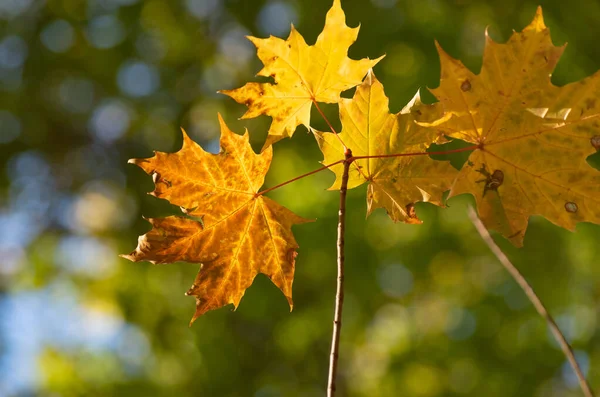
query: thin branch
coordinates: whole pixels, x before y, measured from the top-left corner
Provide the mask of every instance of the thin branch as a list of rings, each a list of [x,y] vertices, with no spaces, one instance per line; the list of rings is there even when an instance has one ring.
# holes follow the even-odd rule
[[[473,208],[469,208],[468,214],[472,222],[482,238],[501,263],[523,290],[541,317],[545,319],[561,348],[571,365],[579,381],[580,386],[583,392],[586,397],[594,397],[592,390],[587,382],[583,373],[576,360],[572,349],[568,342],[556,323],[532,288],[516,267],[510,261],[504,253],[494,241]]]
[[[340,190],[340,199],[338,225],[337,254],[337,266],[338,270],[336,299],[333,326],[328,382],[327,397],[334,397],[336,392],[336,381],[339,353],[339,343],[342,325],[342,312],[344,297],[343,282],[344,284],[344,263],[345,257],[344,253],[345,237],[345,224],[346,202],[346,197],[350,166],[353,161],[352,153],[350,149],[346,149],[344,155],[345,155],[344,166]]]

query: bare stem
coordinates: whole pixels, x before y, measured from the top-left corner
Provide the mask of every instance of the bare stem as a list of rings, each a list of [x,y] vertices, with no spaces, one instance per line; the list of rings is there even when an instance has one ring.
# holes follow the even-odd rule
[[[532,288],[516,267],[510,261],[504,253],[494,241],[472,207],[469,210],[469,217],[482,238],[501,263],[523,290],[541,317],[545,319],[549,327],[571,365],[579,381],[583,394],[587,397],[594,397],[593,393],[583,374],[583,373],[576,360],[572,349],[568,342],[556,323]]]
[[[344,166],[340,191],[340,199],[338,223],[337,256],[337,266],[338,270],[337,281],[337,288],[331,347],[327,394],[328,397],[334,397],[336,392],[336,381],[339,353],[339,343],[342,325],[342,312],[344,297],[343,282],[344,284],[344,266],[345,224],[346,202],[346,197],[350,166],[353,161],[352,153],[350,149],[346,149],[344,155],[345,155]]]

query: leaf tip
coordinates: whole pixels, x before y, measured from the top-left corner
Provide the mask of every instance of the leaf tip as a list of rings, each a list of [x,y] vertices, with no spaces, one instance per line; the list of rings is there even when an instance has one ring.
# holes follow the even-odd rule
[[[531,23],[528,27],[525,28],[525,30],[534,30],[537,32],[539,32],[546,29],[547,28],[544,22],[542,9],[541,5],[539,5],[536,10],[536,12],[533,19]]]
[[[185,145],[193,142],[192,140],[182,126],[181,128],[180,126],[181,133],[182,131],[183,141],[183,146],[185,146]]]
[[[448,55],[442,47],[438,40],[436,38],[434,41],[435,46],[439,56],[442,57],[442,55],[447,56],[449,56]]]
[[[127,161],[128,164],[133,164],[141,167],[141,164],[150,162],[148,161],[150,160],[143,158],[132,158]]]
[[[484,35],[486,43],[494,42],[494,41],[490,36],[489,31],[490,27],[488,24],[485,28]]]
[[[279,135],[269,134],[262,148],[261,149],[261,154],[270,148],[275,143],[283,139],[284,137],[283,135]]]
[[[249,35],[244,36],[257,47],[258,47],[260,39],[256,37]]]
[[[374,77],[374,73],[372,68],[373,67],[369,68],[365,77],[364,82],[368,84],[368,85],[372,85],[373,80],[375,76]]]
[[[372,67],[374,66],[380,61],[384,58],[385,58],[387,54],[384,53],[384,54],[373,60]]]
[[[411,109],[415,106],[422,104],[420,96],[420,90],[417,90],[417,91],[413,97],[403,108],[400,112],[400,114],[407,114],[411,113]]]

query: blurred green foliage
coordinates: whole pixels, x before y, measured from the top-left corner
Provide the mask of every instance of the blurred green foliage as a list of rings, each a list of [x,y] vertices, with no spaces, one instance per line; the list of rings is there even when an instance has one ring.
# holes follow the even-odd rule
[[[221,112],[234,132],[249,128],[256,150],[263,144],[270,119],[236,120],[246,110],[215,91],[241,86],[261,68],[246,35],[287,37],[291,21],[311,44],[322,28],[329,1],[300,0],[1,0],[0,13],[0,395],[107,396],[321,396],[325,390],[336,274],[335,257],[337,193],[325,191],[334,176],[324,172],[274,191],[270,196],[300,215],[318,220],[294,229],[300,247],[294,286],[294,311],[289,313],[286,300],[267,278],[259,275],[235,313],[226,308],[209,313],[188,328],[195,302],[184,294],[197,272],[197,265],[130,263],[116,256],[134,249],[136,237],[150,228],[140,215],[155,217],[179,212],[169,204],[144,194],[152,189],[151,178],[126,163],[128,158],[151,156],[152,150],[175,151],[181,146],[180,125],[207,149],[218,150],[217,112]],[[470,197],[451,199],[447,210],[420,203],[417,207],[423,226],[393,224],[382,211],[365,220],[364,186],[349,192],[346,291],[340,370],[340,396],[513,396],[564,397],[580,395],[576,379],[542,320],[484,245],[465,216]],[[374,70],[386,88],[392,111],[399,111],[420,86],[436,87],[440,77],[433,39],[474,70],[479,70],[486,26],[494,39],[503,41],[530,21],[538,4],[531,1],[342,0],[349,26],[361,25],[359,40],[349,51],[352,58],[387,56]],[[600,333],[598,326],[600,299],[600,227],[582,223],[573,234],[535,216],[531,221],[522,250],[497,237],[503,249],[532,284],[571,341],[594,389],[600,389]],[[552,80],[558,85],[577,80],[600,68],[600,52],[596,51],[600,5],[597,1],[541,1],[555,44],[570,42]],[[312,137],[300,130],[292,139],[278,143],[266,187],[316,168],[322,157]],[[336,119],[336,106],[325,106],[329,119]],[[316,114],[315,128],[328,129]]]

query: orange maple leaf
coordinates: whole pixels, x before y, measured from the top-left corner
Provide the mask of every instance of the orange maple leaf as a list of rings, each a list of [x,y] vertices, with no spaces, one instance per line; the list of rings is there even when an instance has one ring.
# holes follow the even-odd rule
[[[188,217],[172,216],[149,220],[153,227],[151,231],[139,237],[137,248],[130,254],[123,257],[133,261],[149,261],[156,264],[183,261],[201,264],[200,270],[192,286],[186,294],[196,296],[196,310],[191,322],[207,311],[232,303],[236,309],[245,292],[258,273],[266,274],[283,293],[292,309],[292,286],[297,245],[291,230],[292,225],[308,222],[269,198],[256,194],[262,185],[272,158],[271,147],[257,155],[250,146],[247,132],[242,137],[230,131],[219,114],[221,129],[221,152],[217,155],[206,152],[183,132],[183,145],[180,151],[173,153],[155,152],[155,157],[129,160],[154,177],[155,189],[151,194],[179,206]]]
[[[477,144],[479,148],[472,153],[453,185],[449,197],[468,192],[475,196],[480,216],[486,227],[499,231],[517,245],[521,245],[530,215],[542,215],[559,226],[573,230],[578,222],[600,223],[600,173],[587,163],[586,158],[597,151],[600,145],[600,72],[581,81],[558,87],[551,84],[550,75],[565,48],[553,45],[539,7],[532,23],[519,33],[514,33],[506,44],[495,43],[486,33],[486,45],[480,74],[475,75],[459,61],[451,57],[438,46],[441,63],[441,82],[438,88],[431,90],[452,118],[439,126],[447,135]]]
[[[310,128],[310,113],[313,102],[338,103],[341,92],[360,84],[367,71],[383,58],[354,60],[347,57],[348,48],[356,41],[359,28],[349,28],[345,23],[345,15],[338,0],[334,0],[333,5],[327,14],[324,28],[313,47],[308,45],[292,24],[290,36],[285,40],[272,36],[266,39],[248,37],[257,47],[257,54],[265,67],[256,75],[273,78],[276,84],[251,82],[238,89],[218,91],[249,107],[242,119],[253,118],[263,114],[273,117],[269,133],[263,149],[284,138],[292,136],[297,126],[301,124]]]

